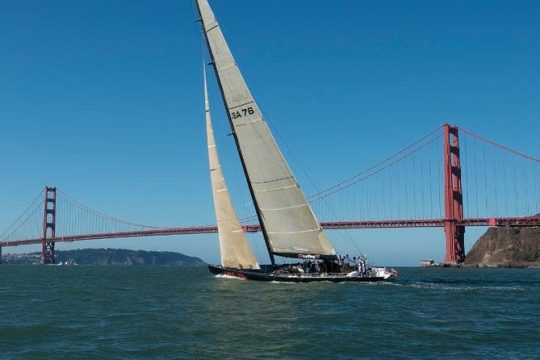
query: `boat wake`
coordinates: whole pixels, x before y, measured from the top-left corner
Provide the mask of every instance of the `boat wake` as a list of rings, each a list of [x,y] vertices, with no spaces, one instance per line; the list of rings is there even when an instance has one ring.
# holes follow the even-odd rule
[[[523,287],[519,286],[492,285],[466,285],[442,283],[426,282],[415,282],[417,283],[406,284],[408,285],[403,284],[401,285],[409,286],[413,288],[424,289],[442,290],[459,291],[484,290],[495,291],[522,291],[527,290]]]
[[[240,280],[246,280],[238,277],[237,277],[225,274],[218,274],[214,276],[217,278],[229,279]]]
[[[458,291],[485,291],[483,290],[492,291],[527,291],[527,286],[511,285],[486,285],[458,284],[454,284],[446,282],[412,282],[408,283],[388,281],[388,282],[366,283],[369,284],[379,286],[392,286],[404,288],[422,289],[431,290]]]
[[[272,284],[276,284],[283,285],[281,284],[292,285],[301,285],[305,283],[297,282],[293,282],[277,281],[273,280],[273,281],[268,282]]]

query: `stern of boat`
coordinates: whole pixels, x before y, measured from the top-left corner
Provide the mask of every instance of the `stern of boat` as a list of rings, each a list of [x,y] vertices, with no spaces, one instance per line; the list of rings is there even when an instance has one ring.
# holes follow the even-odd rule
[[[371,269],[376,277],[381,277],[386,280],[389,279],[398,277],[399,275],[398,271],[392,268],[384,267],[375,267]]]

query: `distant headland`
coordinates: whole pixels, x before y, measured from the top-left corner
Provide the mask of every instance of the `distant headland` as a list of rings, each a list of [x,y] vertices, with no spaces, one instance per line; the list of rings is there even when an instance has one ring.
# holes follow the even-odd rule
[[[201,259],[174,252],[162,251],[151,251],[120,249],[87,249],[60,251],[56,251],[56,262],[60,264],[86,265],[117,266],[150,265],[173,266],[202,266],[206,265]],[[35,252],[36,253],[18,254],[7,254],[2,256],[2,263],[7,264],[35,264],[39,263],[41,253]]]
[[[511,227],[509,228],[490,228],[480,237],[468,253],[465,262],[465,266],[477,267],[517,267],[522,268],[529,267],[540,268],[540,228],[527,228]]]

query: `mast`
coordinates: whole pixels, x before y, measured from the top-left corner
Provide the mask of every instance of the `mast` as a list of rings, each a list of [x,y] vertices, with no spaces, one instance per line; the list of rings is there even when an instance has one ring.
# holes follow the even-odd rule
[[[196,0],[207,45],[212,61],[237,148],[267,246],[271,257],[275,255],[290,257],[303,257],[337,259],[337,254],[320,225],[281,152],[233,57],[207,0]]]
[[[246,178],[251,198],[254,204],[257,218],[259,222],[267,250],[272,266],[275,267],[275,259],[264,223],[254,192],[253,188],[249,179],[249,174],[247,170],[244,158],[232,120],[230,112],[227,111],[227,116],[235,143],[238,152],[245,178]],[[216,68],[213,53],[209,50],[209,53],[212,60],[210,64],[214,69],[222,99],[225,108],[228,108],[223,89],[222,83]],[[207,46],[207,49],[211,49],[206,33],[205,23],[202,20],[202,16],[198,1],[196,0],[197,9],[199,14],[202,28]],[[206,85],[206,71],[205,73],[205,87]]]
[[[239,221],[233,206],[222,170],[215,141],[210,111],[209,104],[206,80],[206,73],[203,66],[204,81],[205,113],[208,147],[209,169],[212,188],[212,192],[217,223],[220,248],[221,263],[223,267],[247,269],[260,269],[255,257]]]

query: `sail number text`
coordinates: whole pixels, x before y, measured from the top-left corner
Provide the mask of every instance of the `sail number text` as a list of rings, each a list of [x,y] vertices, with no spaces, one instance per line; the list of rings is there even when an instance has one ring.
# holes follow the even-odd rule
[[[247,115],[250,115],[254,114],[254,110],[253,107],[248,107],[236,111],[232,111],[231,114],[232,119],[236,119]]]

